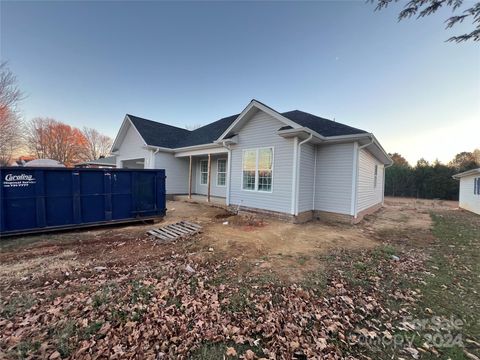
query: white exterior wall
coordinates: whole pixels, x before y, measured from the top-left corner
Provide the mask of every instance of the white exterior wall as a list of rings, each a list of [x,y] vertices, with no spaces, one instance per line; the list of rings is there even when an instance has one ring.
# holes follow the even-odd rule
[[[460,178],[459,206],[459,207],[464,209],[475,213],[480,214],[480,195],[474,195],[474,179],[480,176],[480,174],[472,174],[471,176],[467,176]]]
[[[166,179],[166,194],[188,194],[189,170],[189,158],[178,158],[174,157],[173,153],[159,152],[155,156],[155,163],[154,168],[161,169],[165,169]]]
[[[356,207],[357,213],[361,211],[369,208],[377,204],[382,203],[383,199],[384,185],[383,181],[384,179],[384,165],[379,161],[365,149],[359,150],[358,163],[357,196],[357,205]],[[377,183],[375,188],[374,186],[374,170],[376,164],[378,166],[377,173]]]
[[[128,160],[142,158],[146,160],[144,164],[145,168],[149,168],[151,160],[151,152],[144,148],[145,144],[143,140],[136,130],[133,126],[129,125],[129,127],[126,133],[125,137],[118,150],[116,155],[116,164],[117,168],[122,168],[122,160]]]
[[[317,157],[316,173],[315,180],[316,184],[315,189],[315,210],[325,211],[351,215],[353,163],[354,159],[354,143],[322,145],[316,147]]]
[[[314,207],[313,202],[314,183],[315,177],[315,146],[308,143],[306,143],[301,146],[300,151],[299,173],[299,177],[298,204],[298,213],[301,213],[305,211],[313,210]]]
[[[293,176],[293,139],[285,139],[277,135],[277,130],[285,125],[271,116],[259,110],[245,125],[239,132],[238,137],[238,144],[232,146],[231,159],[232,159],[230,185],[230,205],[237,205],[286,213],[291,213],[292,178]],[[242,154],[244,149],[262,148],[263,147],[273,147],[274,151],[273,172],[273,181],[272,192],[247,191],[242,189]]]
[[[217,186],[217,167],[218,166],[217,159],[223,159],[227,160],[228,154],[223,154],[221,155],[211,156],[211,183],[210,192],[211,196],[224,197],[226,196],[226,186]],[[208,157],[202,158],[195,158],[193,165],[194,178],[194,185],[191,191],[197,194],[207,195],[208,190],[208,186],[200,184],[201,175],[200,166],[200,161],[204,160],[208,161]],[[227,171],[228,169],[228,163],[227,165]],[[187,174],[188,177],[188,171]]]

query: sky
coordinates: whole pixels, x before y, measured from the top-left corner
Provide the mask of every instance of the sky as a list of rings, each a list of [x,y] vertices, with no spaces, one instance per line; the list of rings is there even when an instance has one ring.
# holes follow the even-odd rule
[[[12,2],[2,0],[0,4],[0,53],[2,61],[7,61],[26,97],[19,106],[24,118],[51,117],[78,127],[93,127],[114,138],[126,113],[182,127],[205,124],[239,112],[254,98],[281,112],[298,109],[372,132],[388,152],[399,152],[413,165],[419,158],[448,162],[456,153],[480,148],[480,44],[472,42],[458,44],[444,41],[451,36],[463,33],[472,27],[467,23],[446,31],[443,22],[452,13],[446,9],[427,19],[396,21],[403,2],[394,4],[385,10],[375,12],[373,4],[362,1],[272,2],[161,2],[95,1],[81,2],[61,1]]]

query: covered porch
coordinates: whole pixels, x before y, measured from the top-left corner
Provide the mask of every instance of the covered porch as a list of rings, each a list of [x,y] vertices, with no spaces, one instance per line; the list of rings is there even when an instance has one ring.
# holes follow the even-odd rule
[[[189,169],[188,174],[188,191],[187,195],[177,196],[175,198],[200,202],[203,201],[220,205],[228,205],[230,152],[227,148],[221,147],[210,148],[176,153],[174,157],[187,159]]]

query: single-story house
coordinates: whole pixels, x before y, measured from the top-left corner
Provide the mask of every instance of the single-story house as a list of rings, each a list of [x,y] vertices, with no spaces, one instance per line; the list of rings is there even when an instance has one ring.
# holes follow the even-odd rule
[[[453,178],[460,181],[459,198],[459,207],[477,214],[480,214],[480,168],[476,168],[471,170],[460,173],[453,176]]]
[[[306,221],[315,217],[355,222],[382,206],[384,194],[384,168],[393,162],[372,133],[297,110],[280,113],[256,100],[252,100],[241,113],[226,117],[192,131],[126,114],[111,151],[116,156],[117,168],[162,168],[166,170],[166,191],[168,196],[202,194],[209,202],[211,197],[220,197],[225,204],[238,210],[256,211],[286,215],[298,222]]]
[[[79,163],[75,165],[75,167],[80,168],[116,168],[116,158],[113,154],[113,156],[101,157],[95,160],[91,160]]]

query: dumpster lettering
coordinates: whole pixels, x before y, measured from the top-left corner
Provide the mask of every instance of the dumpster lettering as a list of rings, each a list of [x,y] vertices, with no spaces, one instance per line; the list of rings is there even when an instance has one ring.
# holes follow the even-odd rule
[[[15,175],[10,173],[6,175],[4,180],[5,180],[3,184],[4,187],[26,187],[30,185],[31,184],[36,184],[36,179],[32,176],[34,175],[23,174]]]

